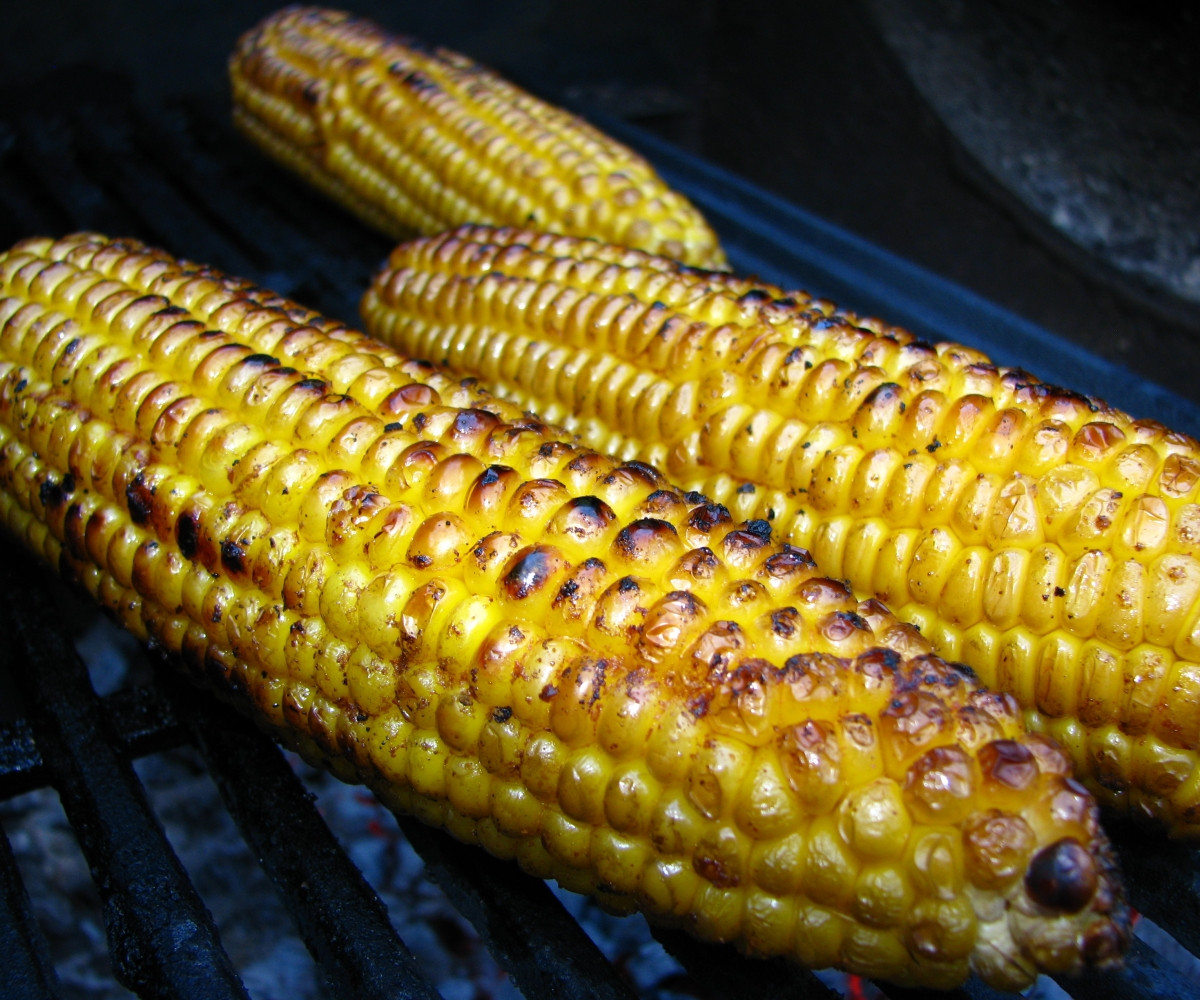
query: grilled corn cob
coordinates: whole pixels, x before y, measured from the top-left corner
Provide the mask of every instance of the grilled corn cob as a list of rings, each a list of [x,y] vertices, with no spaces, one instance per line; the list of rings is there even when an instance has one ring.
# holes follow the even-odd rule
[[[668,486],[657,471],[566,444],[535,419],[266,292],[137,244],[86,235],[25,241],[0,258],[0,512],[9,529],[83,586],[133,632],[164,649],[311,758],[373,788],[387,803],[567,886],[743,948],[916,984],[949,987],[973,971],[1001,988],[1022,988],[1037,972],[1113,962],[1127,941],[1128,917],[1094,800],[1069,775],[1068,759],[1049,739],[1023,731],[1016,703],[934,656],[916,630],[818,574],[806,552],[772,541],[765,521],[736,522],[725,508]]]
[[[789,542],[809,549],[823,570],[888,603],[900,618],[918,624],[939,655],[969,664],[988,686],[1016,695],[1032,728],[1058,739],[1102,801],[1138,815],[1156,816],[1178,835],[1200,835],[1200,448],[1190,439],[1017,371],[996,367],[981,353],[956,344],[932,345],[804,295],[729,276],[689,271],[663,259],[583,241],[468,227],[454,234],[399,247],[363,302],[366,329],[405,351],[474,375],[547,419],[560,421],[592,447],[656,464],[683,487],[703,491],[741,517],[769,518]]]
[[[243,36],[230,61],[235,123],[258,146],[377,228],[396,237],[434,233],[465,222],[509,224],[604,239],[671,256],[693,265],[723,268],[726,260],[710,227],[686,198],[668,188],[644,159],[569,113],[540,101],[461,55],[388,33],[372,23],[332,10],[298,7],[279,11]]]

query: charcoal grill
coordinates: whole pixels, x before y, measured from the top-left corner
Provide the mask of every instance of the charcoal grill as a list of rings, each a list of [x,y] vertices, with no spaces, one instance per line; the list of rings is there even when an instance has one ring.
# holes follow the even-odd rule
[[[248,993],[202,899],[164,837],[130,761],[191,746],[212,776],[245,841],[278,890],[333,997],[436,997],[422,960],[405,946],[379,898],[331,833],[311,795],[278,749],[229,710],[181,688],[167,669],[104,696],[97,694],[61,623],[76,598],[5,539],[0,544],[0,624],[7,639],[0,654],[0,802],[42,786],[57,790],[102,899],[114,975],[133,992],[146,997],[245,997]],[[128,80],[73,77],[69,69],[44,82],[0,118],[0,242],[90,228],[137,238],[257,281],[331,315],[353,320],[360,291],[389,245],[262,159],[232,134],[223,105],[196,96],[153,105],[131,99]],[[1200,408],[1055,338],[1050,334],[619,121],[600,123],[644,152],[715,222],[736,267],[908,326],[926,337],[969,340],[1008,364],[1012,362],[1200,435]],[[546,885],[408,821],[398,825],[450,899],[525,997],[633,997],[637,989],[602,953]],[[1200,997],[1200,851],[1114,821],[1110,832],[1123,859],[1132,903],[1144,917],[1124,971],[1038,987],[1080,998]],[[728,949],[696,944],[679,933],[654,933],[683,969],[672,995],[785,999],[837,997],[845,986],[777,962],[748,961]],[[5,997],[65,996],[7,838],[0,838],[0,950]],[[975,981],[950,997],[997,995]],[[916,995],[886,987],[887,997]]]

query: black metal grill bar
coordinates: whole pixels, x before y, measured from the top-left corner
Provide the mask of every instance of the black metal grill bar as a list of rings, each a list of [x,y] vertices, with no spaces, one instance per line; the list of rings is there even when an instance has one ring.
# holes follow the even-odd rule
[[[3,577],[9,593],[24,593],[21,602],[6,601],[0,618],[13,641],[8,657],[22,661],[13,671],[30,708],[32,730],[45,766],[96,880],[103,901],[114,972],[123,984],[147,997],[184,997],[208,1000],[246,1000],[247,994],[221,946],[214,925],[157,824],[129,761],[119,754],[108,720],[100,710],[84,665],[62,635],[49,604],[54,587],[42,573],[31,570],[21,558],[4,559]]]
[[[61,995],[60,984],[51,959],[48,946],[35,917],[31,902],[23,884],[7,837],[0,835],[0,943],[0,955],[4,955],[4,995],[11,1000],[57,1000]]]
[[[437,1000],[438,994],[390,923],[385,907],[343,850],[313,805],[313,799],[275,747],[240,718],[193,690],[176,689],[175,706],[212,773],[226,806],[288,907],[325,980],[330,995],[355,1000],[389,1000],[396,997]]]

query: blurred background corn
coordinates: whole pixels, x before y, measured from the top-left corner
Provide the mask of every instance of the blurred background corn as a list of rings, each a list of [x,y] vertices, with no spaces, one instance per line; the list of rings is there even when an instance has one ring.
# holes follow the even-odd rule
[[[461,55],[389,33],[374,24],[341,12],[312,7],[290,7],[272,15],[242,37],[230,61],[235,124],[264,151],[303,176],[373,226],[396,238],[434,233],[465,222],[513,224],[605,240],[671,256],[691,265],[714,268],[727,266],[716,237],[698,211],[683,196],[668,188],[644,159],[566,111],[543,102]]]
[[[567,886],[746,949],[919,985],[952,986],[973,970],[998,987],[1020,989],[1037,972],[1113,962],[1128,940],[1128,917],[1093,798],[1070,778],[1067,758],[1050,740],[1024,731],[1014,702],[932,655],[916,631],[817,572],[806,554],[774,540],[765,520],[741,522],[703,497],[673,489],[648,465],[622,462],[562,441],[539,422],[287,301],[137,244],[89,235],[25,241],[0,258],[0,513],[9,529],[88,590],[132,631],[167,651],[310,757],[374,788],[386,802]]]
[[[363,302],[366,329],[403,350],[478,377],[521,405],[576,432],[590,447],[657,464],[674,481],[727,505],[735,517],[765,517],[791,543],[809,549],[823,571],[885,601],[903,619],[917,624],[940,656],[969,664],[987,685],[1017,696],[1032,728],[1055,736],[1102,802],[1160,820],[1178,835],[1200,835],[1200,448],[1185,436],[1003,367],[963,345],[922,343],[904,331],[836,310],[827,302],[730,276],[691,272],[661,258],[582,241],[468,227],[454,234],[399,247]]]

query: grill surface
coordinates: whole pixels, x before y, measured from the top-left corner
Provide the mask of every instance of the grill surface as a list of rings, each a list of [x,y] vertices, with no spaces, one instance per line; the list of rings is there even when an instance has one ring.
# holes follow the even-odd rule
[[[324,823],[311,795],[275,747],[230,712],[177,686],[169,670],[155,671],[147,682],[98,697],[61,624],[74,598],[6,539],[0,539],[0,622],[10,639],[0,653],[0,801],[46,786],[56,789],[101,894],[114,973],[130,990],[147,997],[242,997],[248,995],[199,894],[167,841],[130,761],[180,745],[196,748],[244,838],[293,916],[332,997],[437,997],[423,964],[401,941],[383,904]],[[72,79],[69,72],[50,79],[0,117],[0,242],[89,228],[138,238],[254,280],[331,315],[354,320],[360,291],[389,245],[265,162],[233,136],[222,107],[189,98],[153,108],[130,102],[123,79]],[[929,337],[965,340],[1047,377],[1102,395],[1138,414],[1152,413],[1179,428],[1200,434],[1200,408],[1115,368],[748,185],[615,122],[601,123],[649,153],[672,182],[700,204],[722,233],[737,269],[829,296],[845,306],[885,316]],[[402,819],[398,825],[436,881],[526,997],[633,997],[629,978],[606,959],[544,883]],[[1124,972],[1060,984],[1073,997],[1200,997],[1198,968],[1189,952],[1200,952],[1200,851],[1113,822],[1109,827],[1124,862],[1132,903],[1145,916]],[[655,935],[686,971],[675,992],[705,997],[821,998],[839,995],[825,980],[777,962],[751,962],[672,932]],[[65,997],[7,839],[0,837],[0,953],[5,956],[6,997]],[[994,993],[975,982],[952,996],[988,997]],[[890,998],[911,995],[888,987]]]

